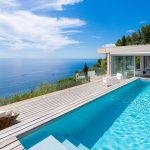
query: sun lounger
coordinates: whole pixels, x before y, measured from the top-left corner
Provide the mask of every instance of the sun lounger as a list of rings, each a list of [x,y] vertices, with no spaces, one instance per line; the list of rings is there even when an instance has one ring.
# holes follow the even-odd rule
[[[19,113],[12,112],[11,110],[9,111],[0,111],[0,130],[1,130],[10,126],[14,124],[16,120],[16,119],[19,115]]]

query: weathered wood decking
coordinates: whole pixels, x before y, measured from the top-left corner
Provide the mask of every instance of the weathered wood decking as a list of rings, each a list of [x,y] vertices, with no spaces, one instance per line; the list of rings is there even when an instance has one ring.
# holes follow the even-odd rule
[[[16,111],[20,113],[20,115],[17,120],[19,121],[18,123],[8,128],[1,131],[0,132],[0,149],[9,150],[22,150],[24,146],[22,146],[17,138],[17,136],[22,134],[23,133],[39,126],[45,123],[66,113],[93,100],[113,90],[137,79],[138,78],[131,78],[133,79],[124,80],[114,86],[108,87],[103,86],[101,80],[99,80],[89,83],[75,87],[61,91],[34,98],[24,101],[16,103],[6,106],[0,108],[0,110],[6,110],[10,109]]]

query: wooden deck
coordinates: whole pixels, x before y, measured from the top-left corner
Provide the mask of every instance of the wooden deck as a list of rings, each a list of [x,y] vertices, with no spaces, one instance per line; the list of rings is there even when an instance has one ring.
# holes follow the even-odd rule
[[[20,115],[17,120],[19,121],[18,123],[12,126],[1,131],[0,132],[0,149],[7,150],[20,150],[24,149],[17,138],[17,136],[22,134],[45,123],[66,113],[93,100],[111,91],[120,87],[137,79],[138,78],[131,78],[133,79],[124,80],[117,84],[113,86],[107,87],[102,85],[102,81],[101,80],[97,80],[90,83],[67,89],[62,91],[56,92],[42,96],[34,98],[24,101],[5,106],[0,108],[0,110],[10,110],[16,111],[20,113]]]

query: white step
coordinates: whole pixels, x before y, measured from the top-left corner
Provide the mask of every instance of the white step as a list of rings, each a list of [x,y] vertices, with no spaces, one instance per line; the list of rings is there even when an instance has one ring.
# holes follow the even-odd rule
[[[51,136],[48,137],[43,140],[29,149],[30,150],[68,150],[66,147],[55,138],[51,135]]]
[[[91,150],[85,146],[82,144],[81,144],[77,147],[81,150]]]
[[[69,136],[68,139],[70,142],[71,143],[75,145],[77,147],[79,148],[77,149],[84,150],[91,150],[88,148],[75,138],[71,136]]]
[[[68,140],[67,139],[62,142],[62,144],[69,150],[81,150],[73,144]]]

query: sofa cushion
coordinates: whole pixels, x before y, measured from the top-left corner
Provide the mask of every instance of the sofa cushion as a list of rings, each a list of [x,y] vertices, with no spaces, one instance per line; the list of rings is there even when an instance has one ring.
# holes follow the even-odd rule
[[[7,112],[6,110],[6,115],[9,116],[10,115],[11,117],[12,113],[12,110],[8,110]]]
[[[0,118],[7,116],[6,115],[6,111],[0,111]]]

